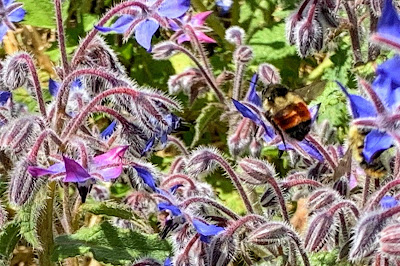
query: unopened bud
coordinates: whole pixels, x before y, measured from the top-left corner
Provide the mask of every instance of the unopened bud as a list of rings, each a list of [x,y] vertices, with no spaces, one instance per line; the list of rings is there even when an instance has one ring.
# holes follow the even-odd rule
[[[298,52],[301,57],[305,57],[311,54],[314,50],[318,50],[322,48],[320,44],[323,38],[321,26],[316,20],[309,22],[307,18],[299,22],[295,29],[296,39],[296,43],[298,50]]]
[[[161,42],[155,45],[152,50],[153,56],[154,59],[159,60],[164,60],[168,59],[172,56],[176,54],[178,50],[177,48],[177,44],[171,41],[163,41],[165,42]]]
[[[237,62],[245,64],[249,62],[253,59],[253,51],[250,46],[240,45],[235,51],[233,55],[234,60]]]
[[[240,121],[237,125],[234,133],[228,137],[228,145],[230,152],[233,156],[238,156],[247,150],[247,146],[248,147],[251,140],[252,134],[254,130],[254,123],[249,119],[245,118]]]
[[[281,81],[279,70],[277,69],[272,65],[267,63],[264,63],[259,65],[258,72],[260,79],[263,83],[267,85],[272,84],[279,84]]]
[[[248,237],[248,241],[254,244],[270,246],[271,247],[276,246],[281,244],[283,239],[287,234],[289,230],[288,230],[287,226],[282,223],[278,222],[270,222],[263,225],[259,228],[250,233]]]
[[[339,192],[340,195],[346,197],[348,195],[349,191],[349,183],[347,178],[345,177],[341,177],[340,179],[336,181],[333,187],[333,189],[334,189]]]
[[[233,26],[229,28],[226,31],[225,37],[227,41],[238,46],[243,44],[244,43],[245,35],[245,31],[241,28],[237,26]]]
[[[162,266],[162,264],[156,260],[151,258],[145,258],[141,259],[133,263],[131,266]]]
[[[219,156],[218,151],[212,148],[201,148],[197,150],[196,150],[190,158],[187,164],[187,171],[191,174],[196,176],[202,173],[208,173],[212,172],[215,168],[216,167],[215,158]]]
[[[260,157],[262,148],[263,146],[260,141],[255,138],[254,137],[250,144],[250,153],[252,157],[256,157],[256,158]]]
[[[331,212],[321,212],[314,216],[308,228],[307,234],[305,238],[305,246],[307,250],[316,252],[322,249],[328,241],[332,235],[336,233],[337,226],[337,222],[335,221],[334,216],[329,213]]]
[[[386,227],[381,231],[379,240],[380,248],[381,253],[391,257],[393,256],[399,258],[400,256],[400,223],[397,223]]]
[[[293,45],[297,42],[296,41],[295,29],[300,19],[299,13],[295,12],[289,16],[286,21],[286,37],[289,43],[289,44]]]
[[[244,158],[246,159],[242,159],[239,163],[240,167],[242,168],[246,175],[240,177],[250,184],[259,185],[268,183],[268,179],[270,178],[274,178],[275,174],[275,170],[274,166],[269,163],[268,162],[257,159],[249,158]]]
[[[312,195],[310,196],[308,200],[308,204],[310,211],[314,211],[327,208],[331,206],[334,202],[341,198],[340,197],[337,192],[331,189],[320,189],[315,191],[314,191]]]
[[[32,57],[28,54],[24,52],[22,53],[17,53],[13,55],[8,57],[5,62],[2,71],[2,76],[4,84],[11,90],[16,89],[23,86],[28,82],[30,73],[28,66],[25,59],[20,57],[23,56]]]
[[[386,219],[381,216],[382,212],[373,212],[369,213],[360,219],[354,231],[355,233],[353,240],[353,244],[349,254],[349,258],[354,261],[359,260],[363,258],[372,251],[376,250],[377,246],[378,235],[387,224],[389,219]]]
[[[219,236],[214,237],[210,245],[208,252],[208,259],[209,265],[228,265],[231,260],[233,259],[236,252],[237,246],[237,241],[232,237],[234,236],[228,236],[224,234],[217,235]]]
[[[11,178],[9,186],[9,199],[10,203],[19,206],[23,205],[31,200],[38,189],[40,185],[44,183],[42,179],[34,177],[27,170],[29,166],[33,166],[34,165],[27,160],[21,160],[15,167],[10,174]]]

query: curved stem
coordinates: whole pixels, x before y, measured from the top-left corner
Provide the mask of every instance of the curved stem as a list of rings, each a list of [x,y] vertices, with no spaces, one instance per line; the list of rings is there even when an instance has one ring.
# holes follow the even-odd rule
[[[243,76],[245,68],[245,64],[244,64],[240,62],[236,62],[236,71],[234,81],[232,98],[236,100],[240,100],[242,95],[241,90],[242,86]]]
[[[36,163],[37,160],[37,156],[41,146],[44,142],[47,136],[50,135],[50,136],[57,145],[60,146],[62,145],[62,141],[61,140],[54,131],[50,129],[47,129],[41,133],[37,138],[28,155],[28,160],[34,163]]]
[[[129,121],[123,116],[120,113],[113,109],[105,106],[98,105],[94,107],[92,111],[95,112],[100,112],[105,113],[113,117],[117,120],[123,125],[125,125],[129,124]]]
[[[373,103],[376,110],[378,114],[384,114],[386,113],[386,109],[385,106],[377,94],[373,89],[369,83],[364,80],[360,80],[360,83],[361,85],[365,90],[369,96],[369,97]]]
[[[336,168],[336,164],[335,162],[330,155],[326,149],[320,144],[318,140],[317,140],[310,134],[308,135],[307,135],[306,139],[310,141],[320,153],[321,153],[332,169],[334,169]]]
[[[118,94],[125,94],[131,96],[133,100],[137,98],[140,93],[133,88],[125,87],[118,87],[116,88],[110,89],[103,92],[98,95],[89,103],[88,103],[80,113],[70,121],[63,131],[61,136],[64,141],[68,139],[70,135],[75,133],[75,132],[79,127],[87,116],[93,109],[93,108],[105,98],[111,95]]]
[[[178,205],[181,206],[179,207],[186,208],[195,203],[201,203],[206,204],[212,206],[221,211],[230,217],[236,220],[237,220],[241,217],[229,209],[219,203],[218,202],[208,198],[198,197],[192,197],[187,199]]]
[[[69,72],[69,68],[67,56],[65,40],[65,36],[62,17],[61,0],[54,0],[55,11],[56,15],[57,30],[59,47],[60,51],[62,64],[63,68],[64,78]]]
[[[216,160],[228,174],[228,175],[231,179],[239,193],[245,205],[248,212],[250,213],[254,213],[254,211],[251,203],[241,183],[239,178],[235,172],[229,164],[220,156],[216,154],[213,154],[214,160]]]
[[[269,183],[274,190],[276,195],[278,199],[282,214],[282,215],[284,218],[285,222],[290,223],[289,216],[287,211],[284,197],[283,197],[281,189],[280,189],[278,184],[274,178],[267,178],[268,183]]]
[[[370,184],[371,178],[368,174],[367,176],[366,174],[365,181],[362,193],[362,206],[366,206],[364,205],[366,204],[369,193]]]
[[[252,215],[247,215],[238,220],[231,225],[225,229],[225,235],[230,236],[234,234],[239,228],[245,225],[249,222],[259,222],[263,223],[267,222],[266,218],[263,217],[263,216],[251,214]]]
[[[379,191],[373,198],[373,200],[369,203],[365,209],[368,210],[366,211],[372,210],[375,205],[379,204],[380,201],[387,193],[388,192],[396,186],[400,185],[400,178],[398,177],[396,177],[396,179],[391,181],[382,187]]]
[[[184,156],[186,157],[190,154],[189,153],[185,146],[182,142],[182,141],[177,138],[176,138],[172,136],[168,136],[168,141],[170,141],[176,146],[177,146]]]
[[[170,175],[165,179],[162,181],[161,186],[164,186],[174,180],[179,179],[184,180],[190,184],[190,189],[195,189],[195,184],[192,179],[188,178],[190,177],[184,174],[173,174],[171,175]]]

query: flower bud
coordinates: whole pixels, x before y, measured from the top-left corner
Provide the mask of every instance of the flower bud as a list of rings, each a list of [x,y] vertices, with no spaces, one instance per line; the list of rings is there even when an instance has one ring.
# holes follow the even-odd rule
[[[310,196],[308,200],[308,204],[310,211],[313,211],[325,209],[329,207],[336,201],[341,198],[340,197],[337,192],[331,189],[320,189],[315,191],[314,191],[312,195]]]
[[[256,157],[256,158],[260,157],[263,146],[261,142],[255,138],[254,137],[250,144],[250,153],[252,157]]]
[[[208,259],[209,265],[228,265],[231,260],[233,259],[236,252],[237,246],[237,241],[232,237],[234,236],[228,236],[224,234],[220,234],[213,238],[208,251]]]
[[[379,240],[380,248],[381,253],[390,257],[395,257],[399,258],[400,256],[400,223],[395,223],[397,224],[390,225],[386,227],[381,231]]]
[[[308,229],[305,239],[305,246],[307,250],[316,252],[322,249],[328,241],[336,232],[337,228],[337,224],[336,220],[333,215],[328,212],[321,212],[313,217]]]
[[[143,258],[133,263],[131,266],[162,266],[162,264],[156,260],[152,258]]]
[[[341,177],[340,179],[336,181],[333,187],[334,190],[338,191],[340,195],[346,197],[348,195],[349,191],[349,183],[347,178],[345,177]]]
[[[242,45],[243,42],[244,44],[245,35],[245,31],[241,28],[237,26],[233,26],[229,28],[226,31],[225,37],[227,41],[237,46]]]
[[[304,20],[300,21],[295,29],[296,40],[296,44],[298,49],[298,52],[301,57],[305,57],[309,55],[314,52],[314,49],[318,51],[322,48],[320,44],[323,38],[322,29],[320,23],[315,20],[309,23],[307,19],[302,19]]]
[[[258,68],[258,72],[260,79],[263,83],[267,85],[272,84],[277,84],[281,82],[281,79],[280,74],[278,69],[276,69],[273,65],[266,63],[262,63],[264,64],[260,64]]]
[[[281,244],[284,238],[287,237],[288,231],[288,229],[286,225],[282,223],[278,222],[270,222],[265,224],[264,224],[260,227],[252,232],[248,235],[248,241],[254,244],[270,246],[271,247]]]
[[[286,21],[286,37],[290,45],[295,45],[296,41],[295,29],[297,25],[300,20],[300,16],[299,15],[296,11],[288,17]]]
[[[251,140],[252,134],[254,130],[254,123],[249,119],[245,118],[240,121],[237,125],[234,133],[228,137],[228,145],[230,152],[233,156],[238,156],[246,151],[249,144]]]
[[[155,45],[152,50],[153,56],[154,59],[159,60],[164,60],[168,59],[172,56],[176,54],[178,51],[177,46],[178,45],[171,41],[163,41],[165,42],[161,42]]]
[[[145,191],[135,191],[126,197],[125,202],[132,210],[139,213],[146,214],[150,215],[156,208],[156,203],[149,193]]]
[[[25,59],[20,58],[21,55],[31,57],[28,53],[23,52],[21,53],[17,53],[7,57],[2,70],[2,77],[4,85],[11,90],[13,90],[23,86],[28,82],[30,73],[28,66]]]
[[[40,185],[44,183],[43,179],[37,178],[32,176],[28,171],[28,167],[34,165],[25,159],[17,163],[17,164],[13,170],[10,174],[11,178],[9,186],[9,199],[10,203],[14,205],[21,206],[30,201],[34,196]]]
[[[267,208],[273,208],[277,207],[278,203],[278,199],[275,192],[272,187],[268,187],[261,197],[260,199],[260,203],[262,207]]]
[[[265,161],[263,161],[258,159],[248,158],[244,158],[246,159],[242,159],[239,163],[240,167],[242,168],[246,175],[245,176],[241,176],[242,180],[254,185],[259,185],[268,183],[268,178],[272,178],[276,175],[274,166]]]
[[[382,212],[371,212],[373,213],[368,213],[363,217],[359,221],[354,230],[355,233],[352,247],[349,254],[349,258],[354,261],[359,260],[363,258],[371,252],[377,249],[377,239],[380,232],[386,225],[389,222],[381,216]]]
[[[216,167],[215,158],[219,156],[218,151],[212,148],[200,148],[195,151],[194,151],[187,164],[187,171],[191,174],[196,176],[202,173],[207,173],[205,174],[212,172]]]
[[[234,52],[233,57],[235,62],[236,61],[238,63],[246,64],[252,60],[253,58],[253,51],[251,47],[243,45],[240,45]]]

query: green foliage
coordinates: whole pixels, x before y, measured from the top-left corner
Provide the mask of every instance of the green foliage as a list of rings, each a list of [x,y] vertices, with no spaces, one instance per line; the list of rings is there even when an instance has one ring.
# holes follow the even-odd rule
[[[53,1],[49,0],[19,0],[18,2],[23,3],[23,7],[27,13],[22,23],[28,25],[44,28],[55,29],[56,27],[56,23],[54,13],[54,6]],[[69,4],[68,0],[63,2],[62,10],[64,19],[66,17]]]
[[[212,103],[210,103],[202,109],[200,114],[197,118],[195,124],[195,133],[191,146],[193,147],[197,144],[207,128],[208,125],[212,122],[219,122],[219,118],[222,112],[222,108],[218,104]]]
[[[0,232],[0,259],[8,259],[8,258],[14,249],[15,246],[18,242],[20,238],[19,234],[20,226],[15,220],[10,222],[5,225],[4,226]]]
[[[323,251],[315,253],[309,253],[309,256],[311,265],[326,266],[348,266],[352,265],[350,262],[346,261],[337,261],[338,254],[338,250],[335,250],[331,251]]]
[[[52,257],[53,261],[59,261],[66,258],[86,254],[90,252],[96,260],[114,265],[125,264],[142,257],[146,256],[158,259],[163,260],[171,253],[171,247],[167,241],[161,240],[157,234],[149,235],[143,234],[125,229],[120,229],[113,226],[107,222],[88,228],[82,228],[74,234],[60,236],[55,239],[55,249]]]
[[[81,210],[86,211],[96,215],[103,215],[117,217],[128,220],[133,218],[133,215],[131,211],[126,207],[121,204],[114,202],[95,202],[91,203],[87,203],[83,205],[82,204]]]

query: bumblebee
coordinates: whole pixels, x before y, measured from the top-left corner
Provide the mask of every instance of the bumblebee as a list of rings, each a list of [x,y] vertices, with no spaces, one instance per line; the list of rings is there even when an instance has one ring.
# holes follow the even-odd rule
[[[267,119],[275,128],[280,134],[283,140],[283,132],[291,138],[301,141],[304,139],[311,129],[311,114],[306,103],[303,98],[293,92],[291,92],[287,86],[280,84],[270,84],[262,91],[263,107],[266,111],[265,115]]]
[[[384,164],[382,160],[382,153],[376,154],[372,161],[373,162],[368,163],[365,158],[363,154],[364,145],[364,141],[366,136],[371,130],[371,129],[352,126],[349,131],[349,145],[352,151],[353,158],[358,162],[360,166],[365,172],[369,176],[375,178],[381,178],[387,174],[387,168]]]

